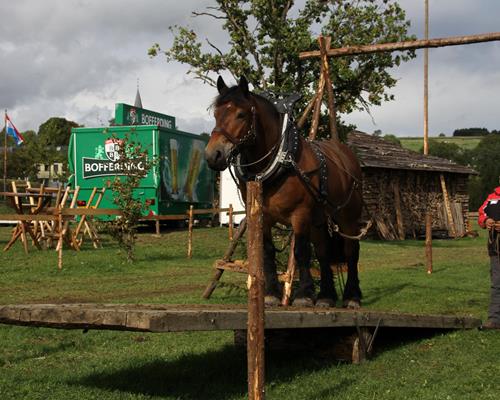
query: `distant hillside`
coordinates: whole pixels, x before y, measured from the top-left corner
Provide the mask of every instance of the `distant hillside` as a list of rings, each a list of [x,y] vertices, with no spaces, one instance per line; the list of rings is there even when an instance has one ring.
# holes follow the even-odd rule
[[[429,139],[441,142],[445,142],[454,143],[461,147],[461,148],[470,150],[476,147],[479,143],[482,138],[483,137],[478,136],[474,137],[432,137]],[[419,152],[423,145],[423,137],[398,137],[404,149],[405,148],[414,151]]]

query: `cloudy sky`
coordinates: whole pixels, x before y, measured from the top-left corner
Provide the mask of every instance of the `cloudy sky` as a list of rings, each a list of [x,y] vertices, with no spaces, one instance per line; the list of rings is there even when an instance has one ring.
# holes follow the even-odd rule
[[[186,75],[187,66],[173,63],[167,64],[164,57],[149,59],[147,49],[156,41],[166,49],[172,38],[167,28],[171,25],[188,25],[215,42],[224,42],[221,32],[210,19],[192,18],[189,13],[211,4],[210,0],[143,0],[139,1],[123,0],[0,0],[0,51],[0,107],[7,109],[11,118],[20,130],[34,129],[51,116],[61,116],[89,126],[102,126],[111,118],[116,102],[133,103],[138,78],[144,107],[175,116],[180,129],[195,132],[210,131],[213,122],[206,108],[215,94],[214,89]],[[500,42],[489,43],[430,50],[430,131],[432,136],[442,132],[450,135],[455,128],[480,126],[500,130]],[[372,117],[364,113],[352,114],[344,118],[370,133],[377,129],[400,136],[421,136],[423,127],[423,50],[418,50],[418,58],[393,71],[399,82],[393,90],[397,100],[372,109]],[[499,31],[500,0],[430,0],[430,38]],[[424,0],[399,0],[412,24],[411,32],[423,39]]]

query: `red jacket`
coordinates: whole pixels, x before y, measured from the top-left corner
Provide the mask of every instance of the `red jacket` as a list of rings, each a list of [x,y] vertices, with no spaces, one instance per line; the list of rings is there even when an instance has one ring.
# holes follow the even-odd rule
[[[489,195],[486,200],[483,204],[478,210],[479,214],[478,221],[479,225],[484,229],[486,221],[489,217],[484,211],[486,207],[490,204],[500,203],[500,187],[497,187],[494,192]],[[492,230],[489,238],[487,247],[489,256],[500,256],[499,243],[499,234],[496,230]]]
[[[478,224],[483,228],[485,228],[485,224],[487,219],[488,219],[488,215],[484,212],[484,210],[491,201],[499,201],[500,203],[500,186],[494,190],[494,192],[489,195],[478,211],[479,215],[478,216]]]

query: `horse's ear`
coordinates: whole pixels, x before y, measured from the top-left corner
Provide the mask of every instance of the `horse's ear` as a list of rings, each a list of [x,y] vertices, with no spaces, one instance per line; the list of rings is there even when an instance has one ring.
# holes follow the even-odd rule
[[[219,76],[217,82],[217,87],[219,94],[222,94],[228,90],[228,88],[223,79],[222,76]]]
[[[245,96],[248,95],[249,91],[248,82],[245,76],[241,76],[241,77],[238,84],[239,87],[242,91]]]

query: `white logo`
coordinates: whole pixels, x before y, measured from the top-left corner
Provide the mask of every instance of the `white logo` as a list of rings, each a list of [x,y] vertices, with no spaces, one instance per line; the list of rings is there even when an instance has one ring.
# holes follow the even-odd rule
[[[105,141],[105,152],[108,159],[112,161],[116,161],[120,159],[119,150],[121,145],[121,141],[119,140],[113,139],[109,139]]]

